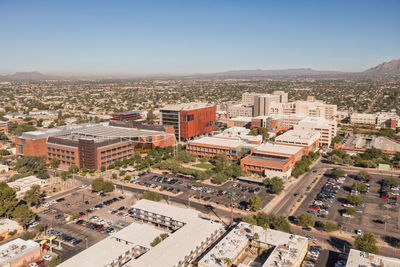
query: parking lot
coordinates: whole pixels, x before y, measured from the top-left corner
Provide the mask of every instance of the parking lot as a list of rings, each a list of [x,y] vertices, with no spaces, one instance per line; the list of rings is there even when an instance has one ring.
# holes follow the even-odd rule
[[[346,177],[337,179],[332,178],[327,172],[308,195],[294,214],[296,217],[305,212],[312,213],[317,221],[325,221],[327,220],[336,222],[342,226],[342,230],[354,234],[361,234],[365,232],[372,232],[379,236],[384,240],[392,238],[400,238],[399,225],[399,204],[396,196],[392,196],[388,199],[381,198],[381,181],[390,177],[386,175],[371,175],[367,191],[360,193],[352,192],[351,186],[358,180],[356,173],[349,173]],[[348,195],[353,193],[360,195],[363,200],[363,204],[357,206],[351,206],[346,199]],[[354,208],[357,212],[353,215],[349,216],[345,213],[347,208]],[[395,190],[393,194],[397,194]],[[400,182],[400,179],[396,179]]]
[[[155,189],[161,192],[167,192],[171,193],[175,196],[186,200],[191,197],[210,203],[220,204],[230,208],[231,202],[230,194],[234,193],[235,199],[236,207],[243,210],[247,208],[248,201],[252,196],[257,195],[260,197],[262,206],[263,207],[274,197],[267,193],[265,186],[256,184],[239,181],[234,182],[230,181],[220,186],[205,184],[197,184],[195,179],[186,177],[182,175],[168,174],[164,174],[148,173],[136,179],[134,182],[139,185]]]
[[[130,194],[126,194],[122,196],[118,193],[109,193],[105,194],[91,193],[91,190],[87,188],[81,188],[67,195],[65,195],[52,201],[45,202],[44,206],[38,214],[41,222],[46,226],[46,230],[49,236],[56,235],[58,240],[62,242],[64,248],[58,251],[62,255],[63,261],[80,252],[88,246],[95,244],[106,237],[110,234],[124,227],[130,223],[125,220],[134,221],[129,217],[124,219],[123,215],[127,213],[127,209],[135,202],[135,198]],[[79,219],[88,223],[78,223]],[[115,210],[116,212],[112,212],[109,210]]]

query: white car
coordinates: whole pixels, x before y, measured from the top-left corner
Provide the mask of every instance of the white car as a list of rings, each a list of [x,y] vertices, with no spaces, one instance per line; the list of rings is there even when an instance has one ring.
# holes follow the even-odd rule
[[[81,189],[86,188],[88,186],[84,184],[78,187]]]
[[[355,231],[357,235],[362,235],[362,231],[359,229],[358,229]]]
[[[38,264],[34,262],[31,263],[27,266],[32,267],[38,267]]]
[[[342,216],[345,217],[351,218],[351,215],[350,215],[346,213],[342,213]]]
[[[43,260],[47,261],[51,260],[52,256],[47,254],[48,255],[44,255],[43,258],[42,256]]]

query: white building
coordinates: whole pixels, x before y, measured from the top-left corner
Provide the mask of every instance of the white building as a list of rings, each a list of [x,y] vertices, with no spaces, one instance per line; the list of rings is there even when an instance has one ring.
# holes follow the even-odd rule
[[[280,135],[275,138],[275,142],[278,144],[296,146],[303,147],[307,153],[310,151],[315,151],[317,150],[319,146],[319,142],[321,134],[319,132],[313,131],[302,131],[290,130]]]
[[[323,145],[330,146],[331,144],[332,139],[336,136],[337,128],[337,122],[334,120],[327,120],[323,118],[319,117],[307,117],[299,122],[298,124],[294,125],[293,129],[297,131],[315,131],[320,133],[320,141],[321,145]]]
[[[116,233],[99,242],[59,265],[61,267],[84,267],[123,266],[160,267],[169,266],[173,267],[188,266],[195,259],[218,238],[222,233],[223,227],[219,224],[199,217],[200,213],[194,210],[181,208],[165,204],[142,199],[132,206],[132,216],[141,223],[133,223]],[[163,233],[170,235],[154,247],[149,244]]]
[[[256,266],[265,267],[277,266],[286,267],[300,267],[307,252],[308,244],[308,238],[270,229],[265,230],[261,227],[242,222],[237,225],[219,242],[205,255],[201,258],[198,264],[199,267],[224,267],[229,265],[223,261],[227,258],[231,260],[234,265],[242,267]],[[261,251],[268,250],[272,250],[266,260],[262,262],[257,261],[257,252],[259,247]],[[259,239],[254,239],[256,233]]]
[[[241,117],[252,117],[253,115],[253,106],[251,105],[240,104],[236,104],[234,105],[228,105],[227,108],[227,114],[228,118]]]
[[[400,259],[396,258],[386,257],[379,255],[374,254],[360,251],[355,249],[351,249],[348,258],[347,262],[346,267],[376,267],[380,266],[385,267],[400,267]]]
[[[297,101],[285,103],[273,102],[269,107],[269,109],[266,115],[276,114],[283,115],[287,115],[294,114],[307,116],[318,117],[322,117],[328,120],[332,120],[336,119],[337,115],[337,105],[327,104],[322,101],[316,100],[306,101],[302,101]]]
[[[9,187],[13,188],[16,192],[17,199],[18,198],[22,198],[24,195],[26,191],[30,190],[33,185],[38,185],[42,187],[47,185],[46,180],[40,179],[35,176],[29,176],[16,180],[17,181],[7,183]]]
[[[0,266],[15,267],[25,266],[32,261],[38,259],[41,254],[40,249],[40,245],[32,240],[28,240],[26,241],[22,239],[18,238],[4,244],[0,246]]]

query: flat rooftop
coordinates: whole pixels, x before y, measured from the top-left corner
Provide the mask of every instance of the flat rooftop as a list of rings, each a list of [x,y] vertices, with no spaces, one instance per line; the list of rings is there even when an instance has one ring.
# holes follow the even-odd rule
[[[95,127],[99,125],[107,125],[107,123],[102,123],[98,124],[92,123],[87,123],[83,124],[73,125],[67,126],[63,126],[46,130],[40,130],[27,132],[23,133],[20,137],[23,138],[36,140],[37,139],[41,139],[46,138],[50,136],[63,135],[69,134],[74,131],[79,130],[81,130],[87,128]]]
[[[274,158],[261,157],[255,156],[248,156],[244,159],[246,159],[244,162],[248,161],[247,160],[257,164],[257,163],[263,165],[276,165],[282,167],[290,160],[288,158],[284,159]]]
[[[0,265],[4,265],[3,264],[19,257],[34,250],[39,248],[40,246],[39,244],[31,240],[26,241],[22,239],[18,238],[4,244],[0,246]]]
[[[135,137],[148,136],[163,135],[166,133],[159,131],[146,130],[135,128],[119,127],[115,126],[101,125],[97,126],[83,129],[71,132],[76,135],[85,136],[97,137],[120,138],[131,138]]]
[[[317,141],[320,137],[320,133],[319,132],[311,131],[291,130],[290,130],[278,136],[275,139],[276,142],[282,142],[286,143],[303,145],[305,144],[310,145]]]
[[[370,253],[363,252],[355,249],[351,249],[348,258],[346,267],[374,267],[378,266],[389,267],[399,267],[400,265],[400,259],[396,258],[386,257],[383,256]]]
[[[398,142],[389,138],[380,136],[372,136],[357,134],[358,135],[353,135],[348,137],[348,138],[343,145],[344,148],[348,148],[349,149],[353,148],[358,149],[365,149],[376,148],[386,152],[400,152],[400,142]]]
[[[251,122],[253,117],[237,117],[233,118],[229,119],[229,120],[234,121],[247,122]]]
[[[140,114],[143,112],[139,110],[132,110],[130,111],[126,111],[112,114],[112,116],[125,115],[135,115]]]
[[[238,140],[221,138],[217,137],[205,137],[192,141],[190,141],[189,144],[194,145],[198,144],[199,145],[206,145],[219,146],[232,148],[236,148],[242,146],[244,143],[242,141]]]
[[[261,243],[268,244],[274,248],[268,257],[265,262],[260,262],[259,265],[264,267],[277,266],[276,261],[281,265],[278,266],[293,266],[302,257],[304,250],[307,250],[308,242],[307,238],[300,236],[290,234],[283,232],[270,229],[265,230],[261,227],[252,225],[242,222],[237,225],[218,243],[199,261],[199,264],[209,267],[217,267],[226,266],[222,264],[220,259],[227,258],[234,259],[240,254],[243,249],[247,247],[256,232],[259,236],[259,240]],[[235,264],[242,264],[242,266],[248,266],[247,264],[240,262],[235,262]]]
[[[185,103],[173,105],[169,105],[162,108],[160,108],[160,111],[164,110],[171,111],[191,110],[202,109],[200,108],[212,107],[216,105],[202,102],[193,102],[191,103]]]
[[[264,153],[275,153],[287,155],[294,155],[296,154],[304,148],[299,147],[284,145],[270,143],[266,143],[256,147],[255,149],[257,152]]]

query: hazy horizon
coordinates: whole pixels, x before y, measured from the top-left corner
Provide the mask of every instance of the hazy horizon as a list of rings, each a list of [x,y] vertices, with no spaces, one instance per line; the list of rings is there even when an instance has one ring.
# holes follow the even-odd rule
[[[256,69],[271,70],[308,68],[325,71],[360,72],[386,61],[400,58],[399,44],[400,40],[400,1],[345,1],[323,2],[304,1],[300,2],[238,1],[203,1],[199,2],[165,1],[121,1],[115,2],[97,1],[92,4],[79,1],[56,2],[40,1],[6,1],[0,1],[2,38],[0,74],[37,71],[44,74],[68,76],[100,76],[185,75]]]

